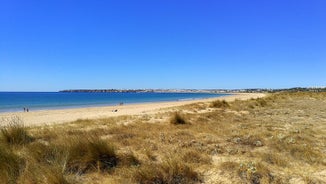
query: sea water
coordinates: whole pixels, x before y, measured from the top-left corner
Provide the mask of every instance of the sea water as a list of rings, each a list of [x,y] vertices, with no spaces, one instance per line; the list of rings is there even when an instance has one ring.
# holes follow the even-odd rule
[[[23,108],[27,108],[31,111],[36,110],[61,109],[70,108],[91,107],[98,106],[117,105],[121,103],[126,104],[144,103],[153,102],[157,102],[178,101],[200,99],[209,98],[227,95],[228,94],[200,93],[156,93],[152,92],[140,93],[91,93],[73,92],[69,93],[61,92],[0,92],[0,112],[12,112],[23,111]]]

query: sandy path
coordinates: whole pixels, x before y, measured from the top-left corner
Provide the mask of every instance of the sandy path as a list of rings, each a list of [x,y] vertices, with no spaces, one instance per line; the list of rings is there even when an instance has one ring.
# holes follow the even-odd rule
[[[62,123],[74,121],[78,119],[86,119],[105,118],[114,116],[129,115],[136,115],[146,113],[155,113],[165,108],[174,107],[199,102],[208,102],[213,101],[217,99],[224,99],[227,101],[232,101],[236,99],[243,100],[252,98],[256,98],[265,96],[265,94],[259,93],[240,93],[227,96],[213,98],[196,100],[186,101],[160,102],[154,103],[150,103],[134,104],[119,106],[92,107],[88,108],[63,109],[57,110],[43,110],[30,112],[26,113],[22,112],[4,113],[0,113],[0,119],[8,119],[14,116],[16,116],[23,120],[24,124],[28,126],[33,125],[37,125],[58,123]],[[117,108],[118,112],[112,112]]]

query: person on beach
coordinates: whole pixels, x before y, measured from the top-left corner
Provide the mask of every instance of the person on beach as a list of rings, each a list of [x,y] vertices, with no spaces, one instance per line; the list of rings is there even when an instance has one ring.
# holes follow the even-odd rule
[[[26,108],[26,112],[29,112],[29,110],[30,109]]]
[[[23,108],[24,112],[26,112],[26,108],[25,107]]]

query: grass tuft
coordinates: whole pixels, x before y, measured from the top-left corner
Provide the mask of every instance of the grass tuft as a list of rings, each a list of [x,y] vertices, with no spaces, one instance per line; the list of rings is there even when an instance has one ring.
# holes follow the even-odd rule
[[[241,163],[239,168],[238,171],[240,177],[250,183],[256,184],[261,183],[271,183],[274,178],[272,177],[271,176],[270,172],[267,167],[263,165],[260,163],[250,162],[246,162],[248,163]]]
[[[263,153],[262,156],[262,160],[270,164],[276,165],[282,167],[288,166],[287,165],[287,161],[283,158],[282,157],[280,154],[274,153]]]
[[[175,112],[170,120],[170,123],[175,125],[186,124],[187,124],[187,122],[184,117],[184,115],[183,117],[180,113],[176,112],[176,114]]]
[[[256,99],[256,105],[262,107],[266,107],[268,105],[267,101],[263,98],[260,98]]]
[[[120,164],[126,166],[139,166],[141,164],[139,160],[134,154],[135,153],[129,152],[131,153],[125,153],[120,156],[119,157]]]
[[[221,170],[232,171],[234,171],[238,169],[239,168],[239,164],[235,162],[229,161],[225,161],[227,162],[224,162],[219,165]]]
[[[0,147],[0,183],[16,183],[17,180],[23,169],[25,164],[23,159],[22,159],[8,149],[1,146]]]
[[[50,165],[42,165],[36,164],[33,162],[27,166],[25,170],[18,179],[16,183],[36,183],[57,184],[63,184],[76,183],[75,179],[69,176],[65,175],[65,174],[61,167],[57,165],[54,166]],[[30,159],[29,162],[31,161]]]
[[[209,164],[211,163],[211,159],[207,154],[203,154],[203,153],[197,150],[189,150],[185,152],[182,157],[183,160],[188,163],[201,164]]]
[[[86,137],[88,138],[78,136],[73,139],[66,147],[68,151],[67,166],[67,171],[75,173],[84,173],[91,170],[95,170],[102,171],[114,168],[118,162],[118,158],[116,154],[115,148],[111,145],[97,137]]]
[[[213,101],[210,106],[210,107],[217,108],[226,108],[230,107],[229,103],[224,100],[220,101],[222,100],[215,100],[217,101]]]
[[[143,165],[133,173],[133,179],[137,182],[143,184],[161,183],[168,184],[188,184],[201,182],[198,173],[194,171],[191,167],[185,164],[184,163],[181,159],[177,159],[175,158],[173,159],[169,159],[159,164],[149,164]]]
[[[298,160],[302,160],[306,162],[311,164],[316,163],[323,163],[323,155],[320,151],[315,149],[312,145],[305,143],[301,143],[291,142],[292,138],[283,137],[285,138],[279,138],[274,142],[271,144],[271,148],[272,147],[278,151],[285,151],[291,155],[294,158]]]
[[[60,145],[51,144],[47,145],[39,142],[34,142],[36,143],[33,143],[28,146],[29,154],[29,155],[33,157],[37,163],[48,165],[54,165],[58,164],[63,166],[66,161],[66,158],[68,153],[64,146]]]
[[[19,118],[12,118],[11,122],[6,126],[1,128],[1,131],[2,141],[9,145],[23,145],[31,142],[34,141],[34,138],[28,134],[27,130],[26,129],[23,124]]]

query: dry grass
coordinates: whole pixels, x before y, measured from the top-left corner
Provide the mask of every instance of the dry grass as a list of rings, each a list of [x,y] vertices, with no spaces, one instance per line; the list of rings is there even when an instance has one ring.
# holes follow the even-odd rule
[[[130,167],[137,167],[141,165],[141,163],[139,159],[137,158],[133,152],[127,152],[129,153],[124,153],[120,155],[118,159],[120,164],[123,166]]]
[[[174,113],[170,120],[170,123],[175,125],[186,124],[188,123],[184,117],[184,116],[177,112],[175,113]]]
[[[256,184],[257,183],[271,183],[274,179],[270,173],[269,169],[261,163],[249,162],[245,163],[241,163],[239,169],[238,168],[238,173],[241,179],[245,180],[247,182]]]
[[[281,93],[271,94],[264,98],[254,99],[244,101],[203,103],[193,104],[172,109],[168,112],[153,115],[125,116],[104,119],[80,120],[66,124],[40,127],[27,127],[14,123],[1,129],[0,160],[0,183],[131,183],[223,183],[228,180],[237,183],[321,183],[326,180],[324,173],[326,163],[325,159],[326,141],[326,93],[301,93]],[[225,173],[218,176],[219,171]]]
[[[102,171],[114,168],[118,164],[118,160],[115,149],[112,145],[102,140],[97,137],[94,137],[91,135],[85,137],[80,136],[74,137],[65,146],[64,150],[67,150],[68,153],[67,158],[67,163],[66,167],[68,172],[78,173],[81,174],[93,170]]]
[[[185,151],[182,156],[182,160],[185,162],[195,164],[209,164],[211,163],[211,159],[208,154],[203,154],[203,153],[197,150],[191,149]]]
[[[235,162],[229,161],[225,162],[224,162],[219,165],[219,168],[224,171],[226,171],[233,172],[238,170],[239,168],[239,164]]]
[[[23,160],[18,156],[10,150],[5,148],[5,147],[0,146],[0,183],[15,183],[19,176],[25,164]]]
[[[1,140],[5,143],[9,145],[21,145],[29,143],[33,141],[34,139],[33,137],[29,135],[21,120],[17,117],[13,117],[7,126],[1,128]]]
[[[133,176],[133,180],[137,182],[137,183],[146,184],[159,183],[174,184],[178,183],[179,184],[186,184],[197,183],[200,181],[198,173],[194,171],[191,167],[183,163],[183,161],[178,158],[169,158],[167,159],[161,163],[157,164],[153,163],[145,164],[139,168],[134,171]]]
[[[217,101],[213,101],[210,106],[210,107],[217,108],[225,108],[230,107],[229,103],[224,100],[215,100]]]
[[[277,153],[263,153],[261,156],[263,161],[270,164],[279,166],[280,167],[285,167],[289,164],[288,163],[285,158],[281,157],[283,156]]]

